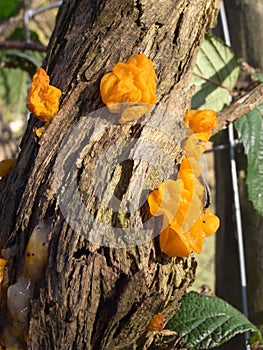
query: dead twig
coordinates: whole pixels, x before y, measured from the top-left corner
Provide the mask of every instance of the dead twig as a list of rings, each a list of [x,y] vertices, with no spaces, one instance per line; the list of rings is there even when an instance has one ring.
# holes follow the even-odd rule
[[[219,122],[217,127],[213,133],[215,134],[219,131],[226,128],[229,124],[229,123],[233,122],[252,110],[260,103],[263,101],[263,84],[260,84],[259,86],[247,93],[230,105],[218,113],[218,118]]]
[[[12,49],[16,49],[24,51],[25,50],[30,50],[34,51],[45,52],[47,47],[39,43],[34,42],[16,41],[10,41],[6,40],[4,41],[0,41],[0,48]]]

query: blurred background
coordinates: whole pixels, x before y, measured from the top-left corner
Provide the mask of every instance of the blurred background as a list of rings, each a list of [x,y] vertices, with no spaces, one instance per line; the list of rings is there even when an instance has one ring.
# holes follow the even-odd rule
[[[55,20],[60,2],[49,0],[1,0],[0,5],[0,160],[7,158],[15,158],[19,141],[25,130],[27,121],[27,114],[26,107],[27,93],[31,78],[37,67],[41,66],[42,61],[45,56],[45,51],[55,24]]]

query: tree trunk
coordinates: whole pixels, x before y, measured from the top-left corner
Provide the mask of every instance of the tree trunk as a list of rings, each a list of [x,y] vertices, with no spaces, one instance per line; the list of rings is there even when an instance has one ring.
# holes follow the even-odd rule
[[[15,256],[8,261],[8,268],[10,284],[14,283],[21,272],[26,244],[35,224],[43,219],[51,225],[50,232],[48,261],[42,285],[37,286],[31,304],[28,349],[119,349],[146,348],[147,338],[145,328],[153,315],[161,311],[167,321],[174,313],[182,296],[193,280],[196,264],[193,257],[169,259],[160,254],[157,241],[153,237],[157,225],[150,217],[146,201],[147,193],[156,187],[159,182],[176,173],[176,167],[182,156],[180,143],[184,138],[184,129],[181,124],[182,116],[190,105],[191,95],[188,85],[197,52],[205,32],[212,25],[215,15],[213,0],[175,1],[161,1],[102,0],[95,3],[87,0],[64,1],[59,11],[55,29],[48,48],[47,58],[44,64],[51,78],[51,83],[62,90],[61,108],[38,143],[34,138],[33,128],[42,124],[31,116],[21,144],[21,151],[16,165],[12,173],[0,182],[1,227],[0,248],[16,246]],[[104,107],[100,98],[99,85],[101,77],[119,61],[125,61],[131,56],[142,52],[152,59],[158,76],[158,102],[154,110],[138,123],[119,125]]]
[[[231,178],[226,169],[230,167],[229,158],[229,154],[225,152],[216,154],[217,164],[216,168],[217,178],[217,213],[221,219],[221,226],[220,231],[217,236],[216,271],[216,293],[236,307],[242,310],[240,273],[238,263],[238,253],[235,224],[233,209],[233,198],[231,186]],[[240,152],[236,156],[237,165],[239,172],[239,190],[244,238],[248,292],[248,298],[249,318],[253,323],[262,328],[263,322],[262,308],[263,296],[263,280],[262,276],[263,256],[262,252],[263,242],[263,220],[253,208],[251,202],[249,201],[245,181],[246,163],[244,154]],[[227,15],[232,47],[237,57],[243,58],[251,65],[263,69],[262,41],[263,37],[263,13],[262,2],[258,0],[252,2],[248,2],[244,0],[233,0],[224,2]],[[220,349],[244,348],[244,340],[241,336],[239,340],[235,340],[230,344],[223,345]],[[221,143],[228,143],[227,138],[225,137],[221,138]],[[224,169],[224,176],[222,176],[222,169]],[[239,343],[243,341],[243,346]]]

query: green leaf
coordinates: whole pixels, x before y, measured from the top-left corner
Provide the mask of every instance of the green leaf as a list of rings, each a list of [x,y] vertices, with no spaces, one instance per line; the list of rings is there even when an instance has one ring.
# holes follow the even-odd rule
[[[31,51],[27,51],[25,52],[17,50],[13,50],[7,49],[9,50],[2,50],[0,53],[0,60],[5,63],[5,68],[18,68],[18,69],[26,71],[32,77],[35,73],[37,67],[40,67],[45,56],[45,52]]]
[[[7,20],[10,16],[14,16],[18,11],[21,3],[20,2],[19,0],[1,0],[0,3],[0,20]]]
[[[10,69],[6,68],[0,70],[0,99],[7,105],[9,109],[12,114],[20,113],[24,113],[26,109],[27,82],[27,73],[19,69]]]
[[[262,337],[258,329],[252,324],[237,310],[223,300],[217,297],[204,296],[193,291],[185,294],[182,300],[181,307],[179,311],[175,315],[167,324],[165,328],[178,333],[186,343],[187,347],[191,350],[205,349],[206,350],[219,346],[238,334],[248,331],[252,331],[254,335],[253,342],[257,341],[262,342]]]
[[[190,85],[195,85],[195,93],[192,99],[192,109],[212,109],[216,111],[220,111],[226,105],[230,104],[230,93],[234,86],[238,78],[239,72],[239,67],[236,59],[231,49],[220,39],[207,34],[198,54],[197,60],[190,83]]]
[[[24,114],[26,110],[27,84],[27,73],[21,69],[17,68],[16,69],[12,68],[0,68],[0,104],[7,106],[7,113],[13,115],[20,114],[20,113]],[[5,56],[0,55],[0,59]]]
[[[259,72],[255,71],[257,72],[253,72],[251,75],[255,77],[258,81],[259,83],[263,83],[263,73],[258,71]]]
[[[41,66],[44,57],[44,53],[34,52],[27,52],[11,51],[7,51],[5,57],[10,59],[10,63],[13,61],[16,66],[31,73],[32,69],[33,69],[34,74],[36,68]]]
[[[263,216],[263,146],[263,102],[257,106],[257,107],[247,114],[235,122],[235,128],[237,129],[239,136],[242,140],[247,158],[247,170],[246,181],[248,188],[248,197],[252,202],[255,209]]]

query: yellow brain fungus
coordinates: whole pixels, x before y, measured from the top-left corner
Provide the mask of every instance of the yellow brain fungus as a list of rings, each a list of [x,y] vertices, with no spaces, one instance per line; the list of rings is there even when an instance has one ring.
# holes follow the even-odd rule
[[[35,130],[35,134],[38,138],[42,138],[41,137],[47,128],[48,124],[48,123],[43,126]]]
[[[13,335],[19,338],[22,340],[26,340],[26,338],[28,327],[28,316],[30,305],[30,301],[33,295],[33,286],[31,281],[26,278],[22,276],[18,280],[15,284],[9,286],[7,293],[7,305],[9,314],[12,320],[11,328]]]
[[[49,226],[45,223],[41,223],[36,226],[33,231],[31,235],[28,243],[26,249],[24,269],[24,275],[32,282],[38,282],[42,278],[44,269],[46,264],[48,252],[48,234],[50,230]]]
[[[0,161],[0,178],[2,178],[9,174],[13,168],[16,162],[16,160],[14,159],[3,159],[5,160]]]
[[[43,68],[37,68],[35,75],[33,77],[28,97],[28,102],[27,107],[30,112],[34,113],[35,116],[43,122],[49,122],[58,111],[59,109],[59,102],[61,95],[61,90],[49,84],[50,80],[46,72]]]
[[[16,283],[10,285],[7,291],[7,303],[8,313],[10,320],[10,324],[4,330],[1,336],[1,341],[7,348],[12,346],[16,349],[20,349],[21,344],[26,344],[28,337],[28,317],[30,309],[30,302],[33,296],[34,290],[37,282],[40,282],[43,277],[43,274],[47,259],[48,249],[48,235],[50,230],[49,226],[44,223],[39,223],[34,229],[31,235],[28,243],[26,249],[24,267],[23,271]]]
[[[164,319],[162,314],[161,313],[157,313],[159,314],[154,315],[152,319],[150,321],[146,328],[146,331],[156,331],[161,332],[163,330],[164,324]]]
[[[212,132],[212,128],[213,129],[217,126],[218,122],[217,115],[216,117],[216,112],[212,110],[189,110],[184,117],[184,122],[187,127],[194,133],[197,139],[202,141],[207,142],[211,136]]]
[[[205,190],[200,178],[202,169],[198,161],[206,147],[199,141],[207,141],[211,135],[212,129],[216,127],[217,121],[215,112],[211,111],[188,111],[184,119],[186,125],[192,129],[193,134],[188,137],[185,142],[185,155],[181,163],[177,180],[173,180],[169,179],[158,185],[158,189],[149,194],[148,199],[151,214],[155,216],[163,215],[163,226],[160,233],[159,240],[161,251],[165,253],[169,256],[187,256],[193,251],[201,254],[204,238],[215,233],[219,226],[219,218],[209,209],[204,209],[203,201],[205,194]]]
[[[137,120],[144,114],[150,111],[152,107],[156,102],[156,80],[157,80],[152,61],[144,54],[138,54],[129,59],[126,63],[119,62],[114,66],[113,70],[102,77],[100,84],[100,90],[102,99],[112,113],[118,113],[122,112],[119,122],[122,123],[133,120]],[[126,107],[123,111],[123,103],[127,103]]]

